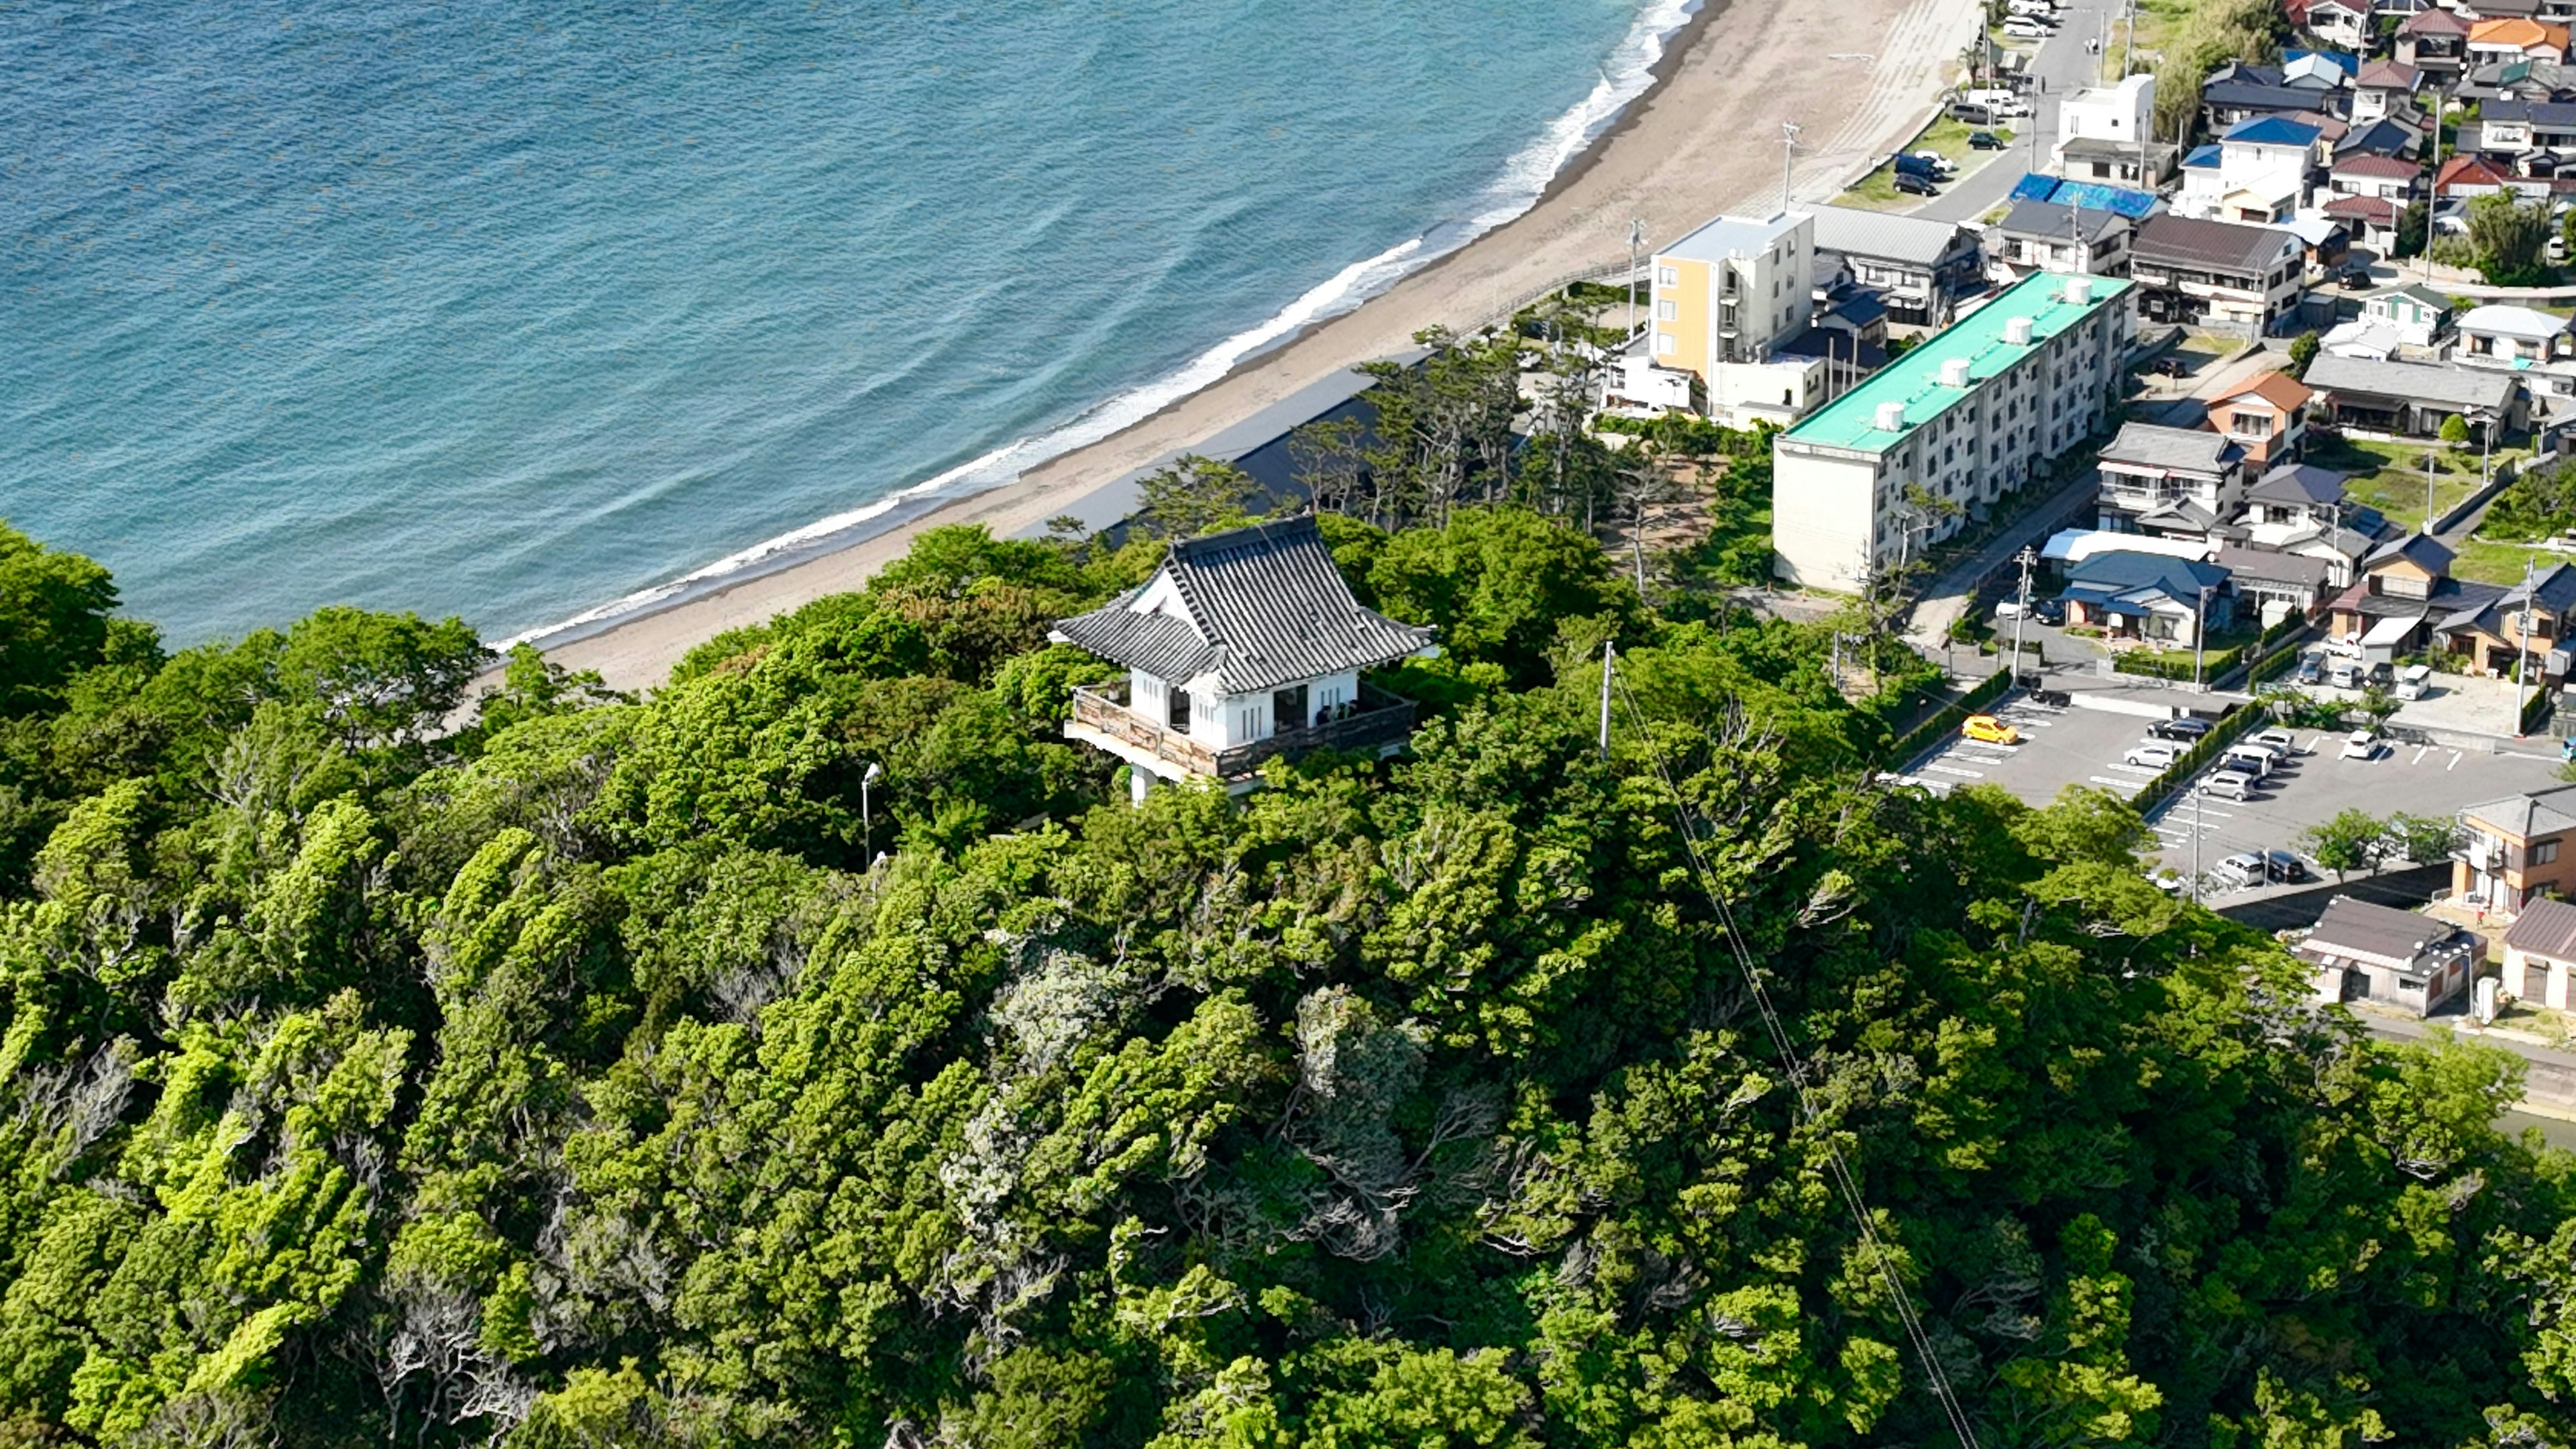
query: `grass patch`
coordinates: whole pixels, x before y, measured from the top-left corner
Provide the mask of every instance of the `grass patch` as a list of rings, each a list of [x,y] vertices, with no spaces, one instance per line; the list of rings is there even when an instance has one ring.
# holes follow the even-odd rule
[[[1892,166],[1883,165],[1870,173],[1859,182],[1835,198],[1834,205],[1879,210],[1895,209],[1922,199],[1896,191]]]
[[[1944,115],[1899,148],[1907,154],[1927,149],[1956,164],[1959,172],[1952,180],[1961,179],[1986,161],[2006,154],[2015,132],[2000,126],[1976,127]],[[1835,199],[1837,205],[1884,210],[1916,205],[1927,199],[1896,190],[1892,162],[1877,168]],[[1970,147],[1968,137],[1974,130],[1987,130],[2006,144],[2001,150],[1978,152]]]
[[[2471,495],[2482,483],[2479,455],[2472,449],[2347,439],[2320,439],[2307,460],[2318,466],[2347,474],[2347,494],[2354,501],[2373,507],[2393,522],[2407,528],[2420,528],[2426,517],[2426,459],[2428,450],[2435,460],[2431,513],[2436,519]]]
[[[2452,575],[2460,580],[2497,584],[2520,584],[2524,578],[2526,561],[2535,562],[2538,570],[2544,572],[2569,558],[2567,554],[2526,544],[2487,539],[2474,536],[2462,543],[2451,569]]]

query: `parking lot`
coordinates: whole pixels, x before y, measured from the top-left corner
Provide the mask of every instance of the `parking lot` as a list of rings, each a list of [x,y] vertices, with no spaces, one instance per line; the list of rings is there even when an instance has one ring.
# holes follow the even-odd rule
[[[2435,745],[2387,745],[2370,761],[2341,758],[2344,731],[2292,730],[2298,748],[2248,801],[2202,796],[2187,787],[2148,814],[2160,853],[2155,865],[2188,875],[2196,862],[2204,873],[2232,854],[2287,849],[2303,855],[2300,832],[2355,807],[2382,818],[2400,812],[2448,819],[2466,805],[2556,785],[2557,754],[2540,744],[2490,753]],[[1909,778],[1939,792],[1970,784],[1996,785],[2034,806],[2048,804],[2070,783],[2133,797],[2160,769],[2123,762],[2125,752],[2147,742],[2151,717],[2091,708],[2048,709],[2015,692],[1993,711],[2022,735],[2010,746],[1953,738],[1911,766]],[[2176,693],[2175,703],[2220,703]],[[2213,886],[2204,899],[2231,894]]]

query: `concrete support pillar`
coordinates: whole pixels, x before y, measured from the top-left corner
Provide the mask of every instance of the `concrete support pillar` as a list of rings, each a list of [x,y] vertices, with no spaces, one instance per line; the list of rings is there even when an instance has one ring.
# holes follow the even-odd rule
[[[1142,806],[1156,779],[1151,771],[1131,765],[1129,771],[1129,787],[1132,806]]]

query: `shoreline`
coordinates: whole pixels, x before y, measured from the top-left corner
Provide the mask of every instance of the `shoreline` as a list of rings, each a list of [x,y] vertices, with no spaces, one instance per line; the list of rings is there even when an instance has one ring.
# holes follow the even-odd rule
[[[1974,7],[1959,0],[1788,0],[1763,6],[1704,0],[1666,37],[1644,88],[1559,168],[1527,208],[1404,275],[1353,307],[1313,319],[1237,358],[1223,374],[1106,433],[984,487],[939,498],[908,489],[868,506],[877,512],[813,543],[811,553],[784,546],[777,561],[670,586],[667,600],[635,594],[636,607],[602,618],[597,611],[528,637],[564,667],[598,670],[614,688],[653,688],[688,649],[719,632],[760,622],[821,596],[856,589],[929,527],[982,523],[1004,537],[1038,525],[1090,491],[1184,449],[1308,385],[1405,346],[1426,326],[1468,327],[1572,272],[1624,263],[1628,218],[1645,219],[1650,237],[1667,238],[1719,211],[1777,195],[1778,151],[1767,139],[1780,121],[1800,121],[1821,135],[1833,116],[1849,118],[1835,139],[1807,156],[1807,166],[1848,166],[1908,125],[1946,79],[1948,50],[1921,33],[1973,25]],[[1881,44],[1860,98],[1858,66],[1817,61],[1864,26],[1887,42],[1917,32],[1915,46]],[[882,519],[893,520],[856,537],[838,537]],[[1848,133],[1874,125],[1883,133],[1852,139]]]

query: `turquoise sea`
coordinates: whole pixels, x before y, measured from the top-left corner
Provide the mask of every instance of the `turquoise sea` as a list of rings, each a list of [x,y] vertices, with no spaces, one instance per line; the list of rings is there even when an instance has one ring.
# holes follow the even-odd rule
[[[985,481],[1152,407],[1519,210],[1643,82],[1688,0],[1026,0],[1010,5],[829,0],[773,4],[0,0],[0,518],[113,566],[130,607],[190,643],[342,602],[463,615],[498,639],[857,526],[901,490]]]

